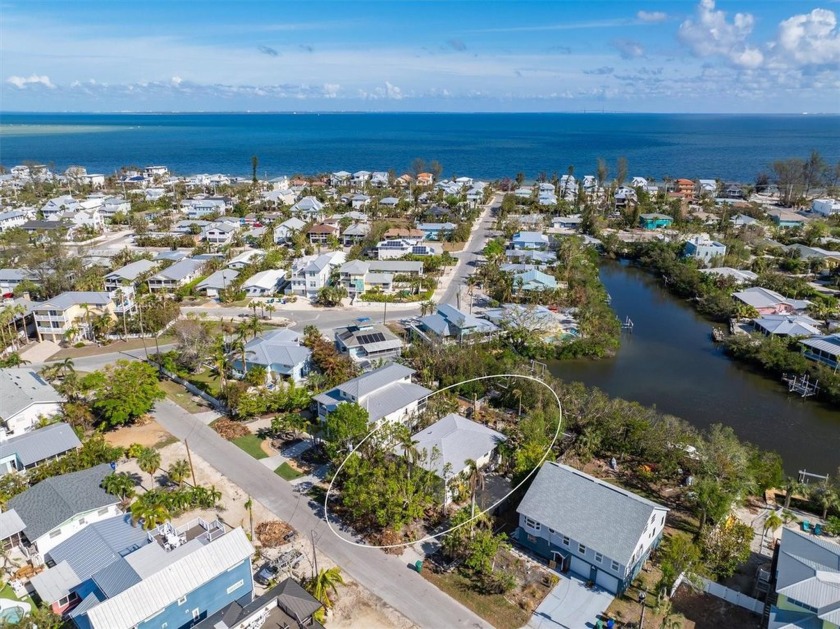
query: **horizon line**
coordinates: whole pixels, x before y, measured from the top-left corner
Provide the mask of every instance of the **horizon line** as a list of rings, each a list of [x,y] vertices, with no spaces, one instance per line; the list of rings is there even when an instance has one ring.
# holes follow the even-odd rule
[[[0,110],[0,116],[7,114],[48,115],[215,115],[222,114],[255,115],[271,114],[276,115],[366,115],[475,115],[479,114],[488,115],[667,115],[690,116],[840,116],[840,112],[777,112],[773,113],[751,112],[678,112],[656,111],[632,111],[584,109],[582,110],[554,111],[485,111],[479,110],[469,111],[415,110],[398,111],[382,110],[309,110],[305,111],[289,110],[220,110],[216,111],[200,110],[152,110],[88,111],[84,110],[68,111]]]

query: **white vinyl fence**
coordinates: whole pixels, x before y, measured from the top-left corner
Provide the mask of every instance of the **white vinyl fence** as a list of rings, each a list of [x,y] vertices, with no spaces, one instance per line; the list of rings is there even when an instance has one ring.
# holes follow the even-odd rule
[[[691,582],[701,584],[704,592],[759,615],[763,612],[764,607],[764,603],[754,598],[726,587],[702,577],[696,576],[691,576]],[[672,597],[681,584],[690,581],[683,572],[677,579],[671,592]]]

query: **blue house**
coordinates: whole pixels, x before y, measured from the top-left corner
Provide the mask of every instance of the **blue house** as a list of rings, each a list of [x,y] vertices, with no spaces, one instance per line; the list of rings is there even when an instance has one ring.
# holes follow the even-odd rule
[[[242,353],[238,350],[231,353],[232,368],[241,375],[255,367],[263,367],[266,371],[267,378],[280,377],[291,380],[296,383],[300,383],[309,372],[311,367],[311,351],[307,348],[300,345],[300,334],[290,329],[281,329],[266,333],[249,341],[244,347],[246,363],[243,370],[242,359]]]
[[[546,462],[541,468],[517,509],[520,523],[513,536],[519,544],[555,563],[558,570],[565,573],[570,572],[614,594],[619,594],[627,589],[662,538],[667,508],[621,488],[562,464]]]
[[[450,236],[457,226],[450,222],[445,222],[443,223],[419,223],[417,226],[418,229],[424,232],[426,240],[437,241],[444,240]]]
[[[662,228],[669,228],[673,222],[673,217],[659,213],[640,214],[640,225],[643,229],[652,230]]]
[[[197,519],[178,528],[166,523],[150,531],[143,531],[117,519],[101,523],[99,527],[74,536],[51,551],[50,560],[54,565],[33,579],[33,586],[44,601],[67,601],[62,610],[78,629],[136,628],[141,629],[179,629],[191,626],[235,601],[252,597],[253,589],[251,558],[254,550],[241,527],[228,532],[219,520],[210,523]]]

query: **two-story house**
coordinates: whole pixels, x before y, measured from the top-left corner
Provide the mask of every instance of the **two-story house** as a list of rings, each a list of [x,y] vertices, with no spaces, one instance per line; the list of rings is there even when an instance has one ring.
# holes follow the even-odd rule
[[[715,258],[723,258],[726,254],[727,249],[725,244],[710,239],[706,236],[695,236],[690,238],[686,241],[684,251],[686,256],[694,258],[707,265]]]
[[[104,278],[105,287],[107,291],[114,291],[127,285],[135,286],[139,277],[150,272],[157,267],[157,264],[153,261],[143,259],[129,264],[108,273]]]
[[[571,572],[614,594],[619,594],[626,590],[662,537],[667,508],[619,487],[562,464],[545,462],[518,507],[519,525],[514,536],[518,543],[547,559],[562,572]]]
[[[103,479],[112,472],[111,465],[106,463],[87,469],[45,479],[9,500],[7,504],[7,510],[14,510],[25,524],[23,548],[29,556],[37,554],[43,557],[51,549],[92,523],[122,514],[118,507],[119,497],[107,493],[101,486]]]
[[[150,292],[167,292],[172,291],[194,280],[199,277],[205,265],[205,261],[188,258],[184,258],[150,277],[147,281]]]
[[[432,393],[429,389],[411,382],[411,377],[416,371],[399,364],[389,364],[346,382],[314,397],[313,401],[317,404],[317,413],[320,421],[326,421],[327,416],[343,403],[357,404],[367,410],[371,422],[407,421],[416,413],[425,408],[426,399]]]
[[[422,340],[429,342],[458,343],[484,341],[499,333],[499,328],[491,322],[472,315],[447,304],[440,304],[435,314],[420,317],[418,324],[411,329]]]
[[[2,368],[0,372],[0,399],[3,403],[0,407],[0,420],[7,436],[15,436],[23,434],[34,429],[42,418],[48,418],[58,415],[61,411],[62,396],[34,370],[19,368]]]
[[[338,238],[340,234],[340,229],[337,225],[333,225],[324,223],[319,223],[310,227],[307,232],[307,238],[311,244],[326,244],[330,237]]]
[[[305,196],[293,205],[290,209],[291,214],[305,220],[313,220],[322,215],[324,208],[324,204],[315,197],[313,196]]]
[[[548,248],[549,242],[549,237],[540,232],[530,231],[522,231],[515,233],[511,240],[511,245],[514,250],[544,250]]]
[[[63,340],[76,340],[80,338],[92,338],[92,321],[94,317],[105,315],[115,319],[117,306],[114,300],[116,294],[105,292],[79,291],[69,291],[33,306],[33,313],[38,339],[59,343]]]
[[[206,225],[202,230],[200,235],[202,240],[212,245],[224,245],[228,244],[233,240],[234,236],[238,230],[238,226],[228,222],[217,221]]]
[[[291,329],[280,329],[264,333],[252,339],[246,343],[242,351],[236,350],[230,354],[231,366],[238,376],[244,376],[247,372],[255,367],[265,368],[266,378],[270,381],[282,378],[298,383],[302,382],[311,369],[311,350],[300,344],[301,334]],[[244,356],[245,363],[243,367],[242,361]]]
[[[403,344],[402,340],[391,332],[387,327],[373,324],[368,317],[358,318],[355,323],[335,329],[335,344],[339,353],[346,354],[355,362],[369,364],[373,361],[397,358],[401,355]]]
[[[781,541],[777,548],[773,563],[775,571],[771,578],[775,594],[770,600],[775,599],[770,608],[768,629],[811,629],[837,629],[840,625],[840,546],[835,541],[803,533],[786,527],[782,532]]]
[[[0,233],[15,228],[20,227],[28,221],[35,218],[35,211],[30,208],[20,208],[16,209],[0,212]]]
[[[279,224],[274,226],[274,239],[276,244],[290,244],[294,235],[302,230],[306,226],[306,222],[296,217],[293,217]]]
[[[347,256],[342,252],[333,252],[317,256],[309,256],[295,260],[292,265],[291,280],[290,286],[286,289],[288,293],[307,297],[314,299],[322,288],[328,285],[331,273],[345,262]]]
[[[379,242],[376,247],[378,260],[388,260],[401,258],[410,255],[426,256],[435,254],[438,251],[430,245],[421,243],[419,240],[398,238],[400,239],[390,239]]]

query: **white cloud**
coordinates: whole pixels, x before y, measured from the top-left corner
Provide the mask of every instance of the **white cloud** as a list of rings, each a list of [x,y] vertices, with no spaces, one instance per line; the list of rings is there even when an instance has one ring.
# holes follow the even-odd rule
[[[396,100],[400,100],[404,97],[400,88],[386,81],[386,92],[387,98]]]
[[[678,34],[681,41],[688,46],[693,55],[700,57],[719,56],[727,59],[736,66],[747,68],[758,68],[764,62],[764,55],[759,49],[750,45],[747,40],[753,29],[754,17],[748,13],[736,13],[730,23],[725,11],[715,10],[715,0],[702,0],[698,6],[696,19],[687,19],[680,25]]]
[[[656,23],[665,21],[668,17],[666,13],[659,11],[655,11],[647,12],[649,11],[639,10],[636,16],[639,21],[647,23]]]
[[[645,52],[644,48],[640,42],[628,39],[617,39],[610,43],[618,51],[623,59],[632,59],[642,57]]]
[[[825,9],[814,9],[811,13],[796,15],[780,23],[777,38],[772,47],[775,56],[780,62],[800,66],[840,64],[840,34],[835,13]]]
[[[7,78],[6,82],[20,89],[25,89],[29,86],[39,85],[51,89],[55,89],[56,86],[51,82],[49,77],[45,75],[39,75],[33,74],[28,77],[24,77],[12,75]]]
[[[323,93],[324,97],[329,98],[335,98],[338,96],[340,88],[341,88],[340,84],[325,83],[323,86]]]

